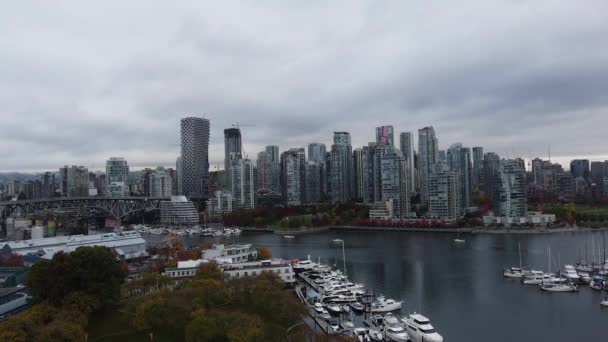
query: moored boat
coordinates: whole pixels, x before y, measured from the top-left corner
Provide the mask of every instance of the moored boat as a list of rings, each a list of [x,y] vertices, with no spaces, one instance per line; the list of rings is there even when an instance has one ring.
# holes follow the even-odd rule
[[[389,312],[393,311],[400,310],[402,306],[403,301],[396,301],[392,299],[385,299],[385,298],[381,296],[376,301],[372,303],[371,307],[371,311],[374,312]]]
[[[429,319],[422,315],[414,313],[403,319],[402,320],[405,324],[406,329],[412,342],[443,342],[443,338],[434,328],[431,324]]]

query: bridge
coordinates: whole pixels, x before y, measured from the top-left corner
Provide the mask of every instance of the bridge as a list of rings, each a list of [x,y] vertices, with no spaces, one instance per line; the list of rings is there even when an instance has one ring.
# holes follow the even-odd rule
[[[0,202],[0,222],[4,223],[6,218],[13,214],[18,213],[27,216],[43,211],[50,210],[75,209],[87,208],[90,209],[99,209],[105,211],[115,218],[119,220],[135,211],[160,209],[160,203],[164,201],[169,201],[171,198],[141,197],[87,197],[65,198],[52,198],[32,200],[24,200]]]

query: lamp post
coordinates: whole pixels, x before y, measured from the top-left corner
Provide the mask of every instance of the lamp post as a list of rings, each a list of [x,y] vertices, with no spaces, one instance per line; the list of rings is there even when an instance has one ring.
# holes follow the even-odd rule
[[[343,260],[343,269],[344,275],[346,278],[347,274],[346,270],[345,255],[345,251],[344,240],[340,239],[334,239],[333,242],[336,243],[340,243],[342,244]]]

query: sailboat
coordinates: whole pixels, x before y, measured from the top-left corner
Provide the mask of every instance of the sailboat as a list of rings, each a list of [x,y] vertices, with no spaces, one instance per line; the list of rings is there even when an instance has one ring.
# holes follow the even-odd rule
[[[509,278],[521,278],[529,271],[525,271],[522,267],[521,254],[521,245],[519,241],[518,245],[519,261],[519,267],[512,267],[503,270],[503,276]]]
[[[457,234],[457,238],[453,240],[456,243],[464,243],[466,242],[465,239],[460,239],[460,230],[458,230]]]

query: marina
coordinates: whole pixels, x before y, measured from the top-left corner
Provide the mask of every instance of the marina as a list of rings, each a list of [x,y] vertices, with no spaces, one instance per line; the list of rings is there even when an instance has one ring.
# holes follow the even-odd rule
[[[589,286],[582,286],[579,291],[570,293],[553,293],[540,290],[538,284],[522,286],[521,279],[505,280],[502,269],[520,266],[520,254],[523,268],[537,270],[544,274],[547,268],[547,246],[551,248],[555,266],[552,270],[557,271],[557,259],[577,267],[580,259],[584,260],[586,242],[589,248],[589,264],[603,256],[598,250],[603,232],[567,232],[556,234],[486,234],[461,234],[466,243],[455,243],[456,234],[330,230],[323,232],[295,236],[292,240],[273,234],[244,232],[238,237],[239,242],[268,247],[275,257],[291,260],[304,259],[310,254],[311,260],[329,265],[335,270],[343,269],[345,263],[349,280],[396,300],[404,300],[400,318],[418,312],[431,319],[432,323],[447,341],[492,341],[501,342],[524,341],[541,341],[566,342],[582,340],[605,340],[608,321],[608,307],[599,304],[608,293],[591,278]],[[195,245],[206,242],[216,243],[226,238],[186,236],[181,237],[186,245]],[[148,234],[143,236],[151,243],[161,240],[162,236]],[[342,239],[345,243],[345,261],[341,244],[334,243],[333,239]],[[592,236],[595,241],[595,254],[591,248]],[[523,337],[520,331],[527,331]]]

